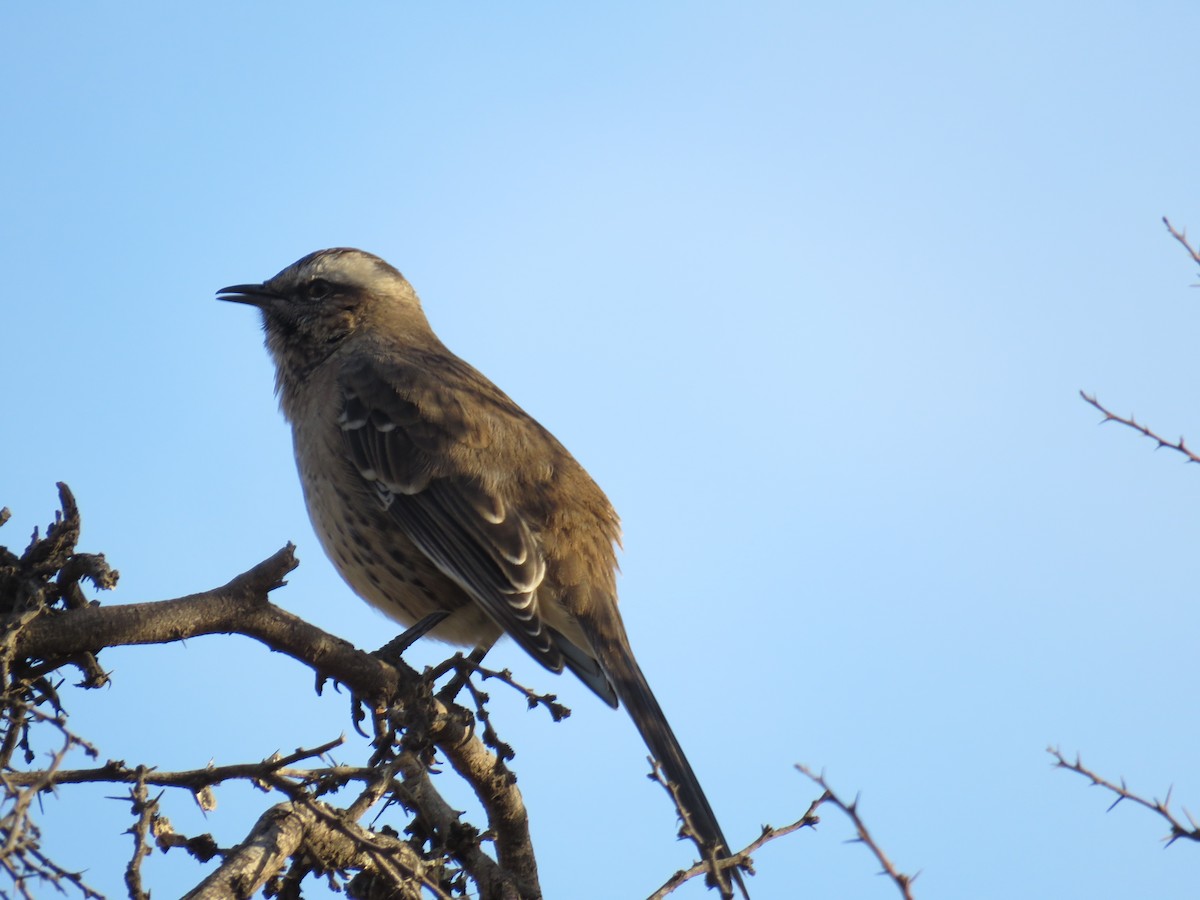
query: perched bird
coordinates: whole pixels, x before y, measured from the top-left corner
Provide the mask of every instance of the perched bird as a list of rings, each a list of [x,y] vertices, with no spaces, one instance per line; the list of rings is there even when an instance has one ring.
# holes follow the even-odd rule
[[[376,255],[343,247],[309,254],[264,283],[233,285],[218,292],[221,298],[261,309],[266,344],[276,364],[276,392],[293,432],[295,455],[310,517],[328,555],[354,592],[409,627],[437,613],[447,614],[429,633],[451,643],[485,649],[506,633],[550,671],[569,669],[610,706],[624,704],[653,756],[661,763],[707,852],[728,858],[730,848],[695,775],[633,655],[617,605],[615,577],[619,519],[606,496],[569,452],[544,428],[482,374],[449,351],[430,328],[416,293],[401,273]],[[732,896],[730,878],[746,893],[739,871],[726,868],[717,884],[725,897]]]

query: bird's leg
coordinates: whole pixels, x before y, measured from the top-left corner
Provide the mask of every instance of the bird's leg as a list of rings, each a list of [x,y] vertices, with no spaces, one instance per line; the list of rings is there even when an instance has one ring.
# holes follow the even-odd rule
[[[454,677],[437,694],[438,699],[444,704],[452,703],[465,684],[471,673],[475,671],[482,662],[487,653],[494,644],[494,640],[484,645],[478,646],[456,666],[457,671]]]
[[[371,654],[389,662],[396,662],[400,660],[404,651],[434,628],[450,615],[449,611],[439,610],[425,616],[412,626]]]

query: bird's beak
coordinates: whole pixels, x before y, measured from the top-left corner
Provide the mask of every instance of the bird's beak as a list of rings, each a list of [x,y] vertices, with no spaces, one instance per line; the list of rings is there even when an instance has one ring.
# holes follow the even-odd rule
[[[246,304],[262,308],[274,299],[278,299],[279,295],[267,288],[265,284],[243,284],[224,287],[217,292],[217,299],[221,300]]]

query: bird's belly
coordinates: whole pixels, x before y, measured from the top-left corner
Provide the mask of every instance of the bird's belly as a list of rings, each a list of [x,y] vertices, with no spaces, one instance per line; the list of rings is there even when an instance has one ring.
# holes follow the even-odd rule
[[[297,462],[310,519],[325,551],[346,583],[362,598],[404,626],[411,626],[432,612],[445,611],[451,614],[429,636],[466,647],[494,641],[500,630],[457,584],[449,579],[405,536],[366,484],[358,490],[358,473],[347,470],[344,478],[335,483],[324,474],[338,469],[334,466],[313,465],[297,453]]]

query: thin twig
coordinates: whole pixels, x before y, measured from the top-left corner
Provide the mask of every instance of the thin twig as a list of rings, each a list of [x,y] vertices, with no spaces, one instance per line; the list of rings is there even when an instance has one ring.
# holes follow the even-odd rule
[[[732,878],[725,877],[724,870],[729,869],[731,874],[737,872],[741,861],[732,856],[726,857],[719,855],[715,846],[707,845],[698,832],[693,822],[691,814],[681,797],[678,786],[667,778],[659,762],[652,757],[647,757],[651,770],[648,777],[663,787],[671,798],[681,822],[679,833],[680,837],[690,840],[700,853],[701,859],[693,868],[699,868],[708,875],[707,883],[718,888],[724,897],[733,897]],[[748,870],[752,870],[752,860],[747,858],[744,865]]]
[[[291,769],[293,764],[304,759],[321,756],[345,742],[343,737],[339,737],[315,748],[298,750],[284,757],[274,757],[255,763],[236,764],[224,766],[210,766],[199,769],[166,772],[138,767],[131,768],[119,761],[110,761],[103,766],[87,769],[57,770],[48,777],[44,771],[12,772],[5,774],[8,784],[20,786],[37,785],[41,791],[57,785],[89,783],[140,783],[163,787],[174,787],[196,792],[235,779],[258,781],[268,774],[312,780],[331,774],[345,774],[348,767],[327,767],[320,769]],[[350,772],[370,772],[369,768]]]
[[[1200,457],[1186,446],[1185,439],[1181,436],[1177,442],[1172,442],[1164,439],[1147,427],[1137,422],[1133,416],[1126,418],[1111,412],[1098,401],[1094,395],[1090,395],[1081,390],[1080,395],[1086,402],[1102,413],[1105,417],[1101,424],[1112,421],[1128,426],[1156,442],[1159,448],[1166,448],[1174,450],[1184,455],[1187,462],[1200,463]]]
[[[862,843],[868,847],[883,868],[881,874],[887,875],[896,885],[905,900],[913,900],[911,886],[920,873],[910,876],[898,871],[869,833],[857,810],[859,801],[858,796],[852,803],[846,803],[831,789],[826,781],[823,773],[817,774],[801,764],[795,767],[825,791],[822,801],[833,804],[850,818],[855,827],[857,835],[854,841]]]
[[[11,779],[12,773],[0,773],[0,783],[3,787],[4,814],[0,819],[0,869],[9,875],[19,896],[28,900],[34,900],[36,895],[30,891],[29,881],[49,882],[62,892],[62,882],[66,881],[85,897],[103,900],[103,896],[84,883],[81,873],[70,871],[45,855],[40,848],[40,832],[28,812],[39,791],[52,783],[54,775],[71,749],[78,746],[94,756],[95,750],[92,745],[73,734],[66,726],[61,715],[51,715],[15,699],[7,699],[5,703],[7,717],[16,711],[26,725],[30,719],[55,726],[62,735],[63,743],[51,756],[50,764],[27,785],[17,785]],[[6,727],[15,729],[15,724]]]
[[[1190,827],[1183,824],[1170,809],[1171,795],[1171,788],[1168,788],[1165,800],[1148,800],[1130,791],[1122,777],[1119,785],[1105,779],[1083,765],[1078,754],[1073,762],[1069,761],[1058,747],[1048,747],[1047,752],[1055,758],[1054,766],[1075,772],[1090,780],[1093,786],[1100,786],[1116,795],[1116,799],[1108,808],[1110,812],[1123,800],[1127,800],[1155,812],[1169,824],[1171,833],[1164,837],[1165,846],[1169,846],[1180,838],[1200,842],[1200,824],[1185,808],[1182,813],[1188,820]]]
[[[747,871],[753,874],[752,855],[768,843],[805,827],[814,827],[821,821],[815,812],[827,798],[827,793],[813,801],[804,815],[799,819],[789,825],[777,828],[767,825],[763,826],[759,837],[739,851],[731,855],[731,859]],[[662,900],[685,883],[697,877],[711,873],[708,861],[699,861],[688,869],[678,871],[659,888],[646,899],[649,900]]]
[[[1196,263],[1200,264],[1200,252],[1192,247],[1186,235],[1186,229],[1181,231],[1174,228],[1167,217],[1163,215],[1162,220],[1171,235],[1182,245]]]
[[[496,679],[523,695],[530,710],[542,704],[552,716],[553,721],[558,722],[570,716],[571,710],[563,704],[557,702],[557,695],[550,693],[539,693],[523,685],[515,680],[509,669],[493,670],[475,663],[474,668],[484,679]],[[471,662],[464,658],[464,663]]]
[[[144,779],[139,777],[129,795],[136,820],[127,832],[134,836],[134,850],[125,872],[125,882],[129,892],[130,900],[149,900],[149,894],[143,889],[141,875],[141,862],[152,853],[149,839],[152,823],[157,814],[158,798],[151,800]],[[144,775],[145,769],[140,766],[137,774]]]

